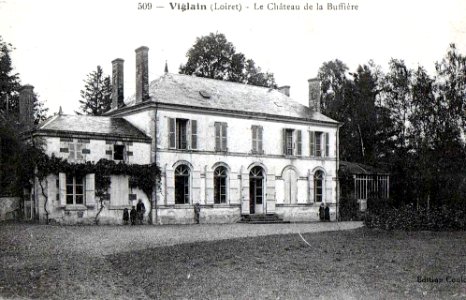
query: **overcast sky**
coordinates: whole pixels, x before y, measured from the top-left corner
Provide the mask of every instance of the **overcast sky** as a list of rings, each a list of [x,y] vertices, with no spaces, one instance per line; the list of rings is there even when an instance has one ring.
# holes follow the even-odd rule
[[[151,82],[163,74],[164,64],[168,60],[169,72],[177,73],[180,64],[186,62],[186,53],[198,37],[214,32],[222,33],[235,45],[236,50],[255,60],[263,70],[273,72],[279,85],[290,85],[292,98],[307,105],[307,79],[315,76],[323,62],[337,58],[346,63],[352,70],[372,59],[386,71],[390,58],[402,58],[410,66],[423,65],[433,74],[434,63],[444,56],[450,43],[454,42],[462,53],[466,53],[466,0],[417,1],[401,0],[357,0],[346,2],[358,6],[358,11],[325,11],[326,3],[340,3],[340,1],[326,1],[278,0],[274,3],[301,5],[301,11],[254,11],[252,0],[222,0],[217,3],[242,4],[243,12],[180,11],[170,9],[170,0],[152,0],[153,10],[138,10],[138,0],[71,0],[67,1],[51,0],[0,0],[0,34],[4,40],[13,44],[16,49],[12,55],[15,71],[19,73],[23,84],[31,84],[53,114],[61,105],[65,113],[70,114],[78,109],[81,90],[85,76],[101,64],[106,74],[111,74],[111,60],[122,57],[125,61],[125,97],[134,93],[135,63],[134,49],[144,45],[149,47],[149,69]],[[303,11],[306,2],[314,6],[314,11]],[[315,11],[316,2],[324,4],[324,11]],[[259,0],[255,3],[266,5],[274,1]],[[209,5],[215,1],[191,2]]]

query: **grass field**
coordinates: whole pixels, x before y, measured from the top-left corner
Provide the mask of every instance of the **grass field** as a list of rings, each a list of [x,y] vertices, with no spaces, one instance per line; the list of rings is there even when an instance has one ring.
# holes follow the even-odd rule
[[[73,238],[63,239],[46,225],[34,230],[35,237],[29,240],[24,237],[24,227],[16,234],[11,234],[17,227],[9,226],[9,234],[0,225],[0,257],[2,265],[0,269],[0,297],[11,298],[72,299],[149,299],[157,298],[232,299],[447,299],[466,299],[466,232],[386,232],[363,228],[355,230],[302,234],[277,235],[194,243],[101,254],[97,251],[86,254],[79,246],[96,227],[73,228]],[[440,282],[418,282],[423,281],[444,281]]]

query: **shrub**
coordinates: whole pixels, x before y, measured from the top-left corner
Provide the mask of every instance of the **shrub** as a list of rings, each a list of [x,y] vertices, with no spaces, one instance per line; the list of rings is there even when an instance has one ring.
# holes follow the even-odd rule
[[[342,221],[346,221],[359,220],[360,218],[359,205],[357,201],[354,197],[349,197],[347,198],[341,198],[339,204],[339,220]]]
[[[466,211],[464,207],[458,206],[439,206],[428,209],[422,207],[418,209],[412,204],[407,204],[398,208],[393,206],[385,206],[381,205],[377,207],[368,208],[366,214],[365,223],[368,228],[377,228],[389,230],[466,230]]]

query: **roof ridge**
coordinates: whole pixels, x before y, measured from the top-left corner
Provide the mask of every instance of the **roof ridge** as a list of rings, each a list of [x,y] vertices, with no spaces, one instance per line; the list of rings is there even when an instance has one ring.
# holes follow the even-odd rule
[[[193,75],[182,74],[176,73],[166,73],[160,77],[163,77],[167,75],[173,75],[187,77],[205,80],[207,80],[225,83],[228,84],[233,84],[251,87],[262,89],[266,89],[278,91],[279,93],[278,89],[274,88],[261,86],[250,84],[238,82],[231,81],[206,77],[197,76],[193,74]]]

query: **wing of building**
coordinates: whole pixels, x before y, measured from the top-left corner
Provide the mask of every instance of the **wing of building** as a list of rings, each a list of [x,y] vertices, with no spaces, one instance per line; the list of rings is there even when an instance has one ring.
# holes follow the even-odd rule
[[[309,80],[309,108],[289,98],[289,87],[274,89],[184,75],[168,73],[149,83],[148,76],[148,48],[142,47],[136,49],[136,95],[124,99],[123,59],[113,60],[113,96],[112,109],[103,117],[57,115],[35,130],[34,135],[45,139],[47,152],[74,162],[97,161],[102,158],[138,164],[157,163],[163,174],[154,198],[154,222],[162,224],[213,223],[237,222],[246,216],[274,215],[285,221],[307,221],[318,220],[319,206],[323,203],[330,206],[331,218],[335,219],[335,205],[337,201],[338,131],[339,123],[320,113],[320,85],[318,80]],[[93,194],[93,175],[75,179],[71,174],[51,174],[47,180],[48,194],[55,201],[49,201],[49,217],[63,223],[83,222],[94,217],[100,208]],[[131,208],[139,198],[149,207],[147,198],[140,190],[130,190],[127,177],[112,175],[110,189],[100,218],[111,223],[121,223],[124,208]],[[40,219],[44,216],[40,194],[35,190],[35,204],[31,206]]]

